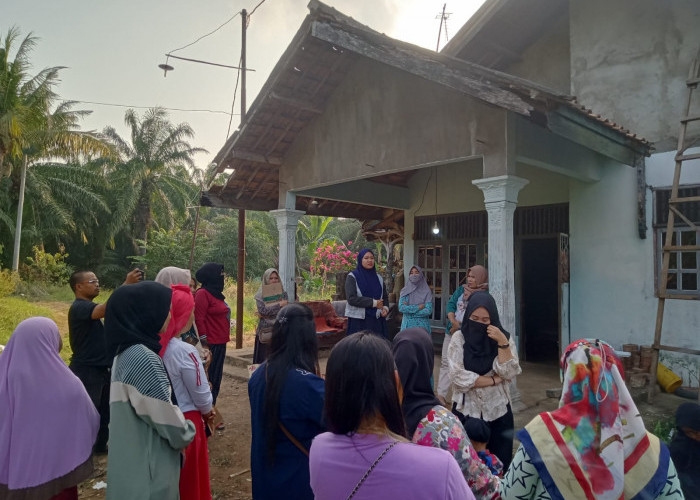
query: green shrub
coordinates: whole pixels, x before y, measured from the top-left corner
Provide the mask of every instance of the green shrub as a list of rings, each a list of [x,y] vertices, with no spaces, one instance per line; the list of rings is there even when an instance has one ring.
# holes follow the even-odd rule
[[[6,297],[14,292],[20,280],[18,273],[14,272],[9,269],[0,270],[0,298]]]
[[[676,426],[675,419],[671,417],[672,418],[667,418],[659,419],[654,423],[652,433],[658,437],[661,440],[668,445],[672,438],[672,434]]]
[[[44,251],[35,245],[32,249],[34,256],[27,258],[27,264],[21,267],[22,278],[27,281],[34,282],[50,283],[57,285],[63,285],[67,284],[73,269],[64,261],[69,255],[62,251],[53,255]]]

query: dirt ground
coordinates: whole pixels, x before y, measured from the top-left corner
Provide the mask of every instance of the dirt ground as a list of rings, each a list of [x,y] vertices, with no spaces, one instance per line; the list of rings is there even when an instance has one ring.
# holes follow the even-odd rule
[[[215,433],[209,440],[211,488],[214,499],[234,499],[238,500],[251,499],[251,477],[249,466],[251,430],[250,423],[250,411],[246,383],[224,377],[217,405],[226,423],[226,429]],[[545,389],[560,387],[558,370],[557,366],[528,363],[523,363],[523,374],[516,379],[524,409],[515,415],[515,426],[516,430],[521,428],[540,412],[554,410],[557,406],[559,400],[546,397]],[[653,404],[639,403],[638,407],[644,418],[650,430],[656,420],[672,416],[677,406],[686,400],[667,394],[659,394]],[[91,499],[103,499],[105,494],[105,489],[94,489],[95,485],[106,481],[106,472],[107,460],[105,456],[96,457],[96,472],[92,478],[80,485],[80,498]],[[321,351],[321,369],[325,372],[325,362],[329,351]],[[436,365],[439,366],[439,357],[436,355]]]

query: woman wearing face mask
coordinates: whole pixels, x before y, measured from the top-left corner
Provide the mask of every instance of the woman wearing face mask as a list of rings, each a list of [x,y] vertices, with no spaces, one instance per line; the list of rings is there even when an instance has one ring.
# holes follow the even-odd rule
[[[387,328],[386,317],[389,311],[388,297],[382,277],[376,272],[375,263],[375,257],[371,250],[363,249],[358,253],[356,269],[348,274],[345,285],[347,303],[345,313],[348,318],[347,335],[366,330],[386,338],[387,334]]]
[[[208,370],[208,378],[212,385],[213,404],[215,405],[219,391],[223,373],[223,366],[225,361],[226,345],[230,338],[230,322],[231,312],[223,294],[224,282],[224,265],[216,263],[205,263],[196,273],[196,278],[203,286],[195,293],[195,321],[200,338],[207,343],[211,352],[211,363]],[[217,426],[217,430],[223,430],[224,426],[223,422]]]
[[[468,418],[480,418],[489,425],[491,437],[486,447],[504,463],[504,469],[508,469],[512,456],[514,422],[508,383],[521,372],[515,346],[510,336],[502,327],[495,302],[492,296],[486,292],[478,292],[471,295],[465,314],[461,330],[454,333],[448,351],[449,374],[453,387],[453,412],[464,422]]]
[[[475,291],[488,291],[488,273],[485,267],[480,265],[476,265],[468,269],[467,280],[466,284],[458,286],[456,290],[449,300],[446,307],[447,321],[442,348],[441,361],[437,390],[437,395],[442,404],[448,406],[447,398],[450,387],[449,370],[447,355],[452,334],[460,329],[469,299]]]
[[[422,328],[429,333],[431,332],[430,321],[433,306],[432,301],[432,291],[427,283],[422,271],[419,266],[413,266],[409,273],[408,282],[405,287],[401,290],[398,308],[403,315],[401,326],[401,330],[417,327]]]

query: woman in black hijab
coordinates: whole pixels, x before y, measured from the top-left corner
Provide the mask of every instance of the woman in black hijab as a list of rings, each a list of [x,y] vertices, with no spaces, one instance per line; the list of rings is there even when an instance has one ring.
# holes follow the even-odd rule
[[[205,263],[196,273],[196,279],[203,285],[195,292],[195,323],[201,340],[208,345],[211,353],[211,361],[207,374],[212,387],[213,404],[216,404],[222,378],[226,351],[226,345],[230,340],[230,328],[231,312],[223,294],[224,284],[224,265],[216,263]],[[221,431],[224,427],[223,421],[216,426]]]
[[[679,406],[676,413],[676,421],[677,431],[669,447],[671,456],[676,468],[686,500],[700,500],[700,405],[693,403],[684,403]]]
[[[463,423],[469,418],[480,418],[490,426],[491,434],[487,448],[502,461],[506,471],[512,459],[513,435],[514,422],[509,389],[509,382],[521,372],[515,345],[510,335],[502,326],[494,299],[488,292],[481,291],[473,293],[467,306],[461,330],[454,333],[448,351],[448,360],[450,377],[453,384],[453,410]]]
[[[106,306],[105,321],[105,333],[116,354],[112,369],[110,397],[109,456],[107,499],[139,498],[158,499],[179,497],[180,453],[195,437],[195,427],[171,401],[171,387],[162,361],[158,354],[160,350],[159,336],[167,327],[170,317],[171,290],[158,283],[150,281],[119,287],[112,295]]]
[[[434,357],[432,341],[427,331],[421,328],[409,328],[398,333],[394,338],[392,345],[392,351],[399,376],[403,395],[402,408],[409,436],[413,442],[420,445],[441,448],[451,453],[457,462],[469,486],[476,498],[492,498],[497,495],[498,481],[481,461],[471,444],[466,432],[458,418],[442,405],[434,394],[431,382],[434,366]]]

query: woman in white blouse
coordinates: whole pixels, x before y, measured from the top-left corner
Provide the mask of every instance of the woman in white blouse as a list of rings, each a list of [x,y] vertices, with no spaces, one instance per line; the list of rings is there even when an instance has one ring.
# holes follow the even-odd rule
[[[453,385],[453,412],[464,422],[469,418],[480,418],[488,424],[491,432],[491,437],[487,445],[488,449],[502,461],[506,471],[512,459],[513,437],[514,424],[509,387],[509,382],[521,372],[514,343],[508,332],[502,328],[494,298],[486,292],[476,292],[470,297],[461,330],[454,333],[448,349],[449,374]]]

